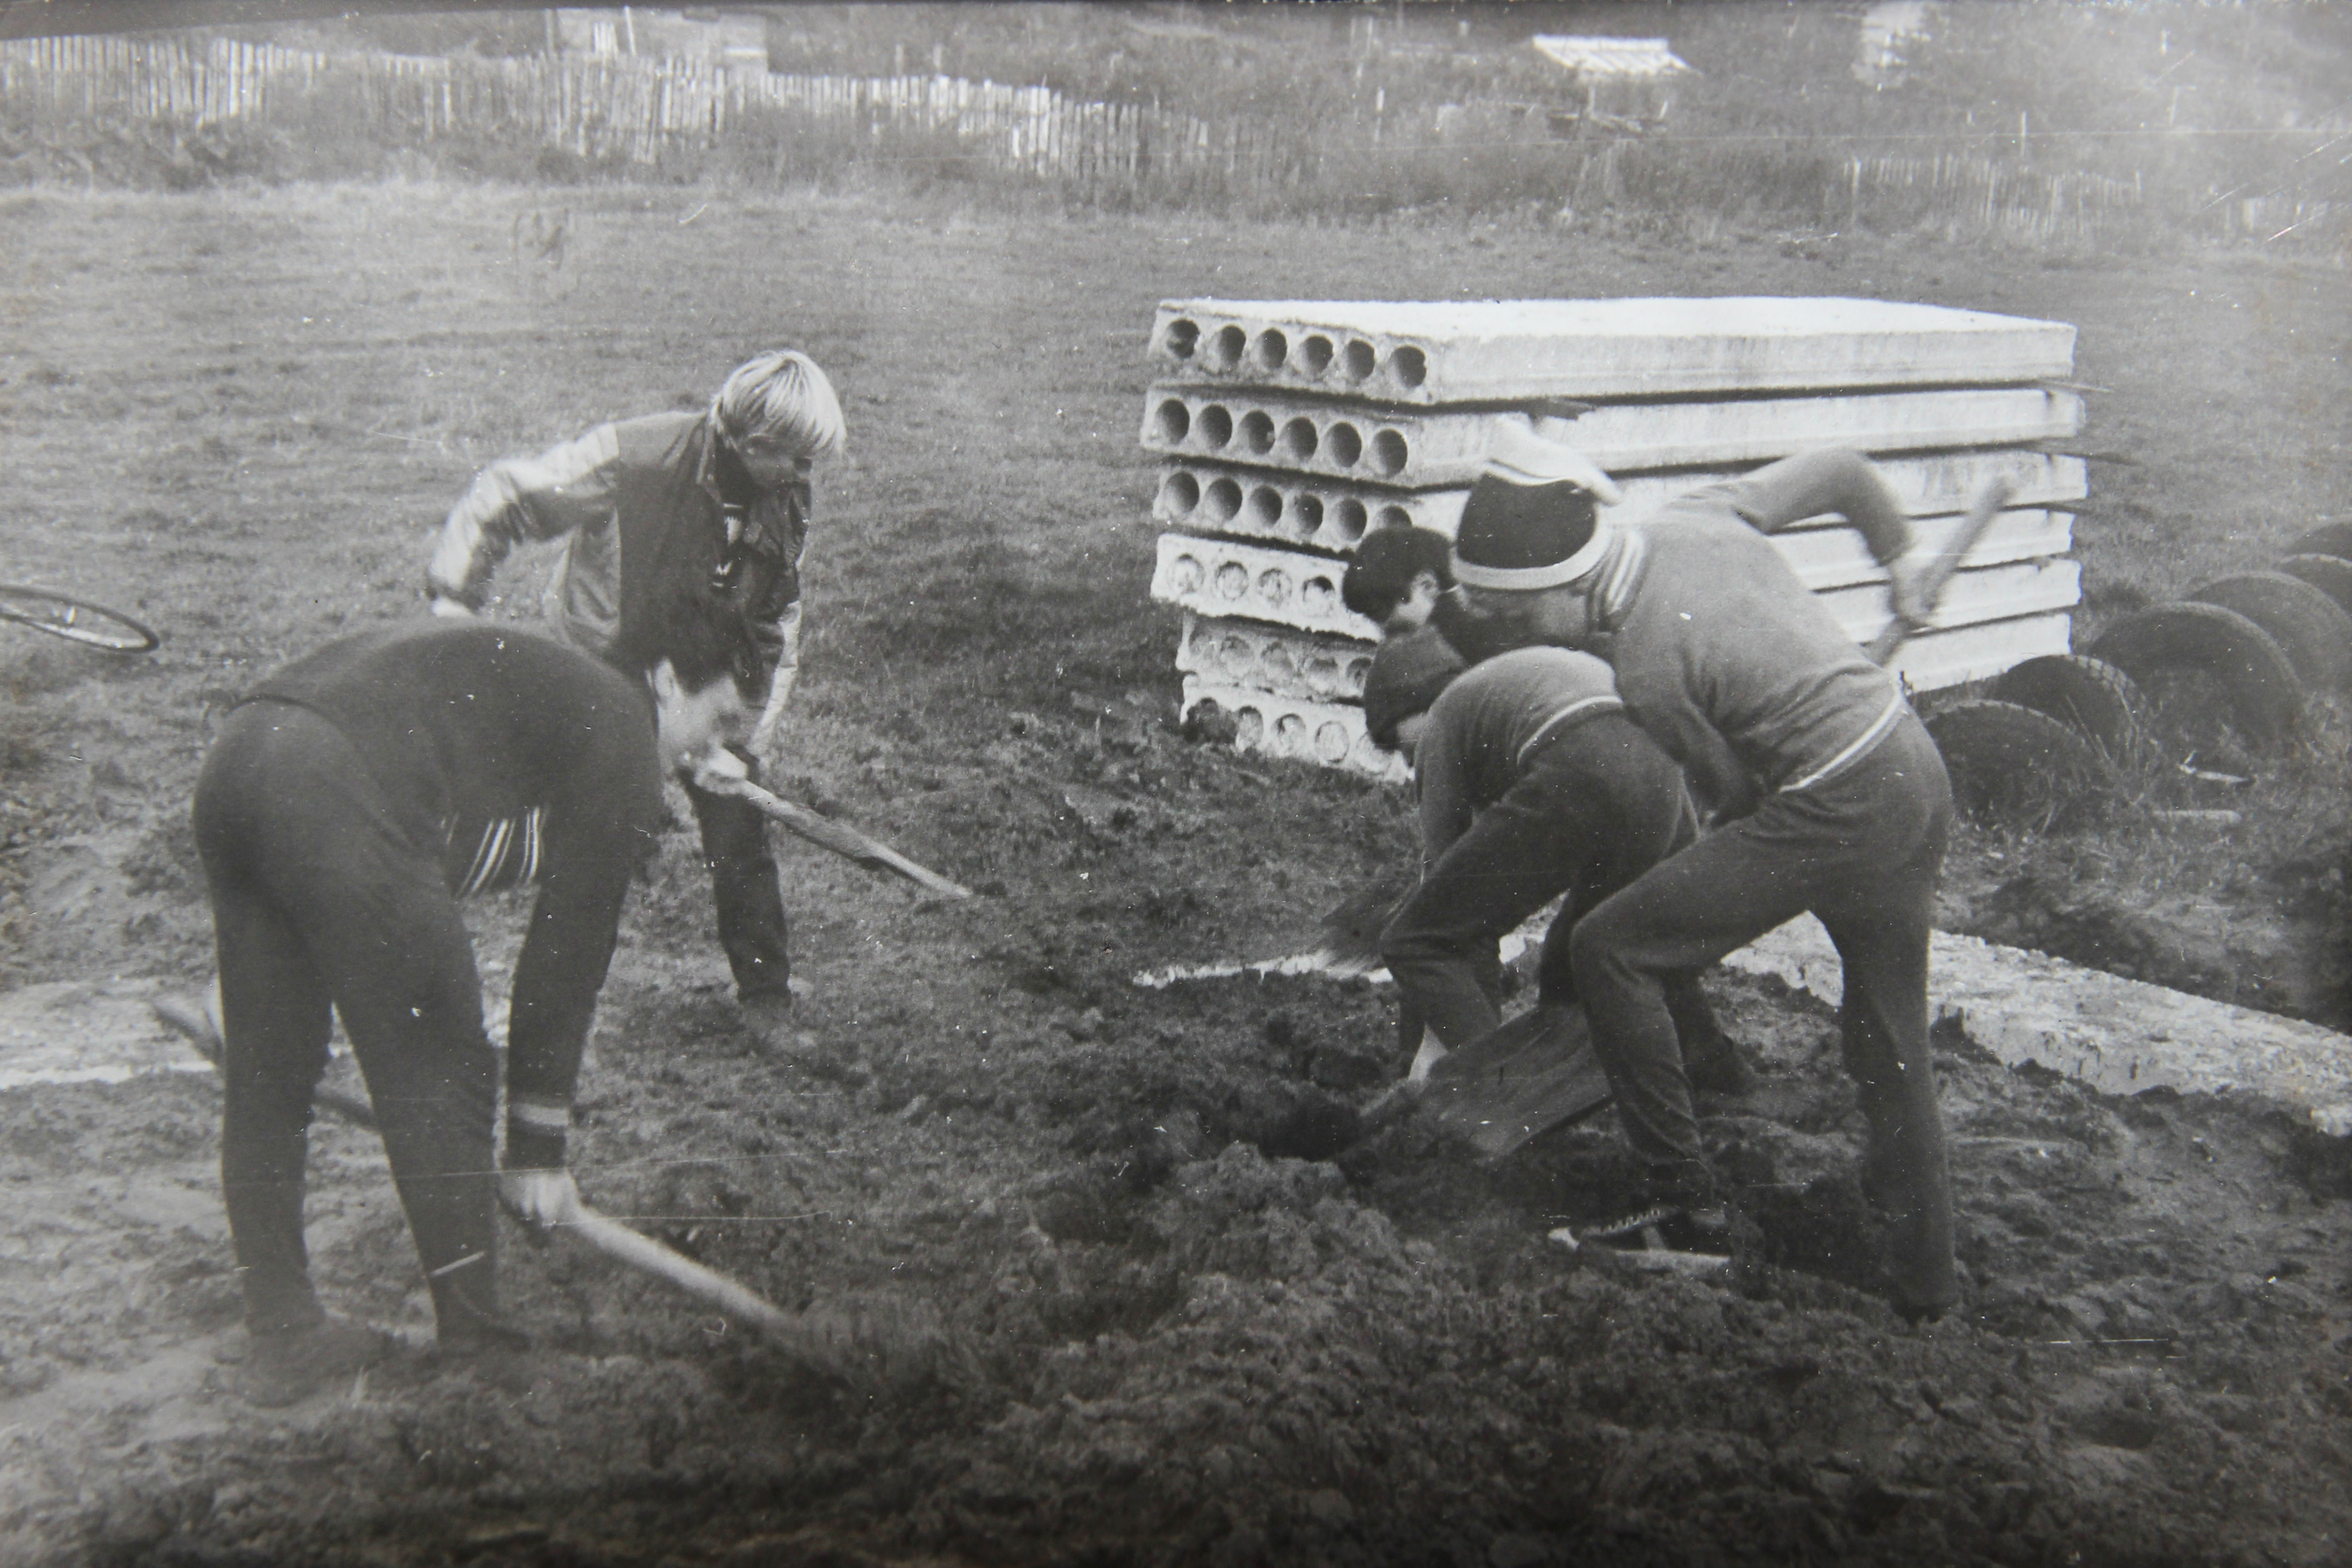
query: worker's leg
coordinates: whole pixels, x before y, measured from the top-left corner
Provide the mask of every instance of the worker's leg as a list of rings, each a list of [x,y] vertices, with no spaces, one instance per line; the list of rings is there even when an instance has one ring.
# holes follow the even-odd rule
[[[1898,1307],[1916,1313],[1939,1312],[1957,1298],[1948,1153],[1930,1054],[1927,977],[1934,898],[1950,825],[1949,790],[1939,756],[1923,729],[1914,724],[1895,733],[1867,763],[1875,778],[1856,779],[1855,787],[1872,786],[1891,816],[1907,797],[1915,840],[1909,854],[1889,860],[1816,906],[1843,961],[1844,981],[1841,1016],[1844,1055],[1869,1125],[1868,1184],[1888,1211],[1892,1294]]]
[[[778,868],[769,847],[766,818],[754,806],[740,798],[711,794],[688,784],[686,788],[700,831],[704,859],[711,873],[718,931],[742,1002],[769,998],[789,1002],[788,923],[782,899]],[[751,763],[757,779],[757,762],[739,751]]]
[[[342,1017],[368,1088],[393,1173],[432,1292],[444,1342],[477,1338],[495,1321],[493,1116],[496,1063],[482,1030],[479,984],[466,929],[443,879],[438,840],[412,838],[340,730],[301,710],[268,703],[272,729],[271,784],[253,870],[306,952]]]
[[[387,853],[367,868],[369,918],[364,927],[349,921],[324,931],[317,942],[377,1116],[391,1167],[434,1301],[439,1341],[456,1348],[499,1336],[496,1286],[494,1125],[497,1062],[483,1028],[479,982],[468,935],[435,864]]]
[[[1564,812],[1555,799],[1560,783],[1540,773],[1540,760],[1527,777],[1479,817],[1434,863],[1381,933],[1381,953],[1406,1000],[1448,1050],[1491,1031],[1499,1022],[1497,1000],[1482,976],[1493,968],[1498,939],[1565,889],[1592,856],[1593,825],[1589,814]]]
[[[1665,1186],[1688,1185],[1696,1194],[1712,1187],[1690,1098],[1676,1022],[1665,998],[1667,976],[1690,975],[1806,909],[1810,891],[1803,873],[1805,839],[1776,796],[1748,818],[1722,828],[1654,866],[1579,921],[1569,939],[1574,979],[1628,1140]]]
[[[225,1202],[251,1332],[278,1336],[315,1327],[323,1320],[309,1274],[303,1226],[307,1142],[314,1089],[325,1065],[331,1022],[329,992],[292,922],[261,884],[257,829],[270,814],[268,710],[249,709],[234,713],[205,763],[194,799],[194,824],[213,909],[219,973],[225,1102],[221,1159]]]

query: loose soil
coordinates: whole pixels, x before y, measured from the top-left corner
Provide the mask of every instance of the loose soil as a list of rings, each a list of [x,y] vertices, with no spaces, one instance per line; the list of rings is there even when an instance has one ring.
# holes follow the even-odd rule
[[[0,207],[0,575],[114,603],[166,630],[156,655],[121,660],[16,634],[0,645],[0,982],[202,983],[210,936],[184,813],[214,711],[256,675],[340,632],[412,615],[428,533],[477,465],[619,415],[692,403],[752,348],[796,342],[838,375],[854,447],[821,483],[791,791],[982,891],[953,904],[782,842],[809,1042],[799,1061],[763,1057],[736,1025],[689,827],[674,828],[628,916],[580,1091],[574,1164],[589,1201],[791,1307],[870,1327],[861,1376],[821,1377],[701,1305],[565,1239],[507,1236],[502,1289],[536,1350],[488,1371],[436,1363],[417,1268],[373,1135],[323,1120],[312,1137],[312,1264],[332,1308],[404,1336],[395,1362],[279,1412],[232,1393],[245,1345],[217,1184],[216,1094],[200,1074],[0,1093],[0,1557],[20,1563],[2336,1563],[2352,1539],[2352,1168],[2279,1109],[2203,1096],[2112,1099],[1938,1037],[1960,1216],[1963,1304],[1941,1324],[1907,1327],[1877,1297],[1879,1232],[1856,1183],[1860,1125],[1827,1012],[1758,982],[1711,983],[1761,1077],[1753,1095],[1701,1108],[1748,1216],[1738,1268],[1722,1282],[1635,1274],[1544,1237],[1606,1200],[1627,1159],[1606,1114],[1481,1168],[1410,1121],[1334,1156],[1300,1137],[1399,1068],[1389,996],[1312,977],[1135,987],[1139,969],[1290,952],[1318,912],[1408,854],[1411,823],[1395,791],[1192,743],[1174,731],[1173,616],[1147,608],[1152,470],[1135,443],[1151,308],[1161,298],[1840,292],[1930,300],[2076,321],[2100,459],[2078,534],[2097,617],[2269,560],[2322,515],[2344,516],[2347,279],[2251,260],[2068,262],[1909,237],[1731,235],[1702,244],[1536,227],[1277,227],[662,189],[569,193],[401,185],[142,197],[36,194]],[[1954,865],[1952,914],[1985,901],[2045,846],[1972,833]],[[516,254],[517,220],[567,202],[575,241],[560,269]],[[488,975],[511,962],[525,906],[506,898],[473,909]]]

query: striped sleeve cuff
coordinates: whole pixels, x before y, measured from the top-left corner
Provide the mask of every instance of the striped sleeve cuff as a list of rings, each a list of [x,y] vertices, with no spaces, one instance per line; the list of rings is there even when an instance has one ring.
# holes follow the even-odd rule
[[[571,1120],[570,1103],[547,1097],[513,1095],[509,1098],[506,1163],[507,1168],[562,1170],[566,1164],[566,1138]]]

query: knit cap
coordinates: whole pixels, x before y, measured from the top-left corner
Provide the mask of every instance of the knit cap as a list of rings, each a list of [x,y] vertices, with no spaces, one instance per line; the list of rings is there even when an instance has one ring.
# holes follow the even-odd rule
[[[1433,626],[1382,642],[1374,654],[1365,682],[1362,699],[1368,732],[1374,743],[1386,751],[1397,749],[1397,727],[1405,720],[1427,710],[1451,681],[1467,667],[1461,657]]]
[[[1605,472],[1576,450],[1536,435],[1528,425],[1502,421],[1489,444],[1486,459],[1461,515],[1454,546],[1455,579],[1468,587],[1523,591],[1552,587],[1577,581],[1599,563],[1608,537],[1598,522],[1596,503],[1616,504],[1622,494]]]

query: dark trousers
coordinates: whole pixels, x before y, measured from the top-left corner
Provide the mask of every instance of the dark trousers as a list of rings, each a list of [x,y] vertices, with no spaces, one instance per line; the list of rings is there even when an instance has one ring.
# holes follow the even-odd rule
[[[1754,814],[1708,835],[1616,892],[1579,922],[1570,940],[1573,971],[1622,1123],[1636,1152],[1654,1166],[1680,1167],[1705,1158],[1662,989],[1664,976],[1718,959],[1804,911],[1820,917],[1843,961],[1843,1047],[1870,1131],[1869,1173],[1891,1208],[1895,1296],[1905,1307],[1941,1308],[1956,1298],[1946,1142],[1929,1059],[1927,973],[1934,897],[1953,814],[1949,784],[1939,753],[1917,719],[1909,715],[1867,756],[1820,786],[1769,796]]]
[[[742,1000],[789,994],[788,925],[781,896],[779,870],[768,847],[767,820],[753,805],[738,798],[709,794],[688,783],[686,787],[700,831],[704,859],[711,874],[718,932]],[[753,780],[760,778],[758,762],[739,748],[736,753],[751,765]]]
[[[1569,955],[1569,934],[1579,916],[1696,837],[1678,769],[1627,720],[1610,714],[1590,720],[1549,742],[1528,760],[1519,781],[1437,859],[1381,933],[1382,955],[1402,993],[1401,1016],[1421,1019],[1450,1050],[1492,1031],[1499,1023],[1498,939],[1553,900],[1567,895],[1547,934],[1538,963],[1538,1005],[1564,1005],[1578,999]],[[1723,1038],[1693,971],[1668,977],[1667,994],[1676,1021],[1690,1031],[1686,1044],[1714,1046]]]
[[[363,1075],[446,1343],[476,1338],[496,1320],[492,1139],[497,1067],[485,1034],[472,945],[439,864],[439,845],[404,826],[340,730],[294,705],[261,701],[235,710],[205,761],[194,797],[194,828],[214,910],[224,1026],[222,1182],[250,1329],[260,1333],[310,1326],[322,1317],[309,1276],[302,1215],[311,1098],[327,1061],[332,1008],[340,1011]]]

